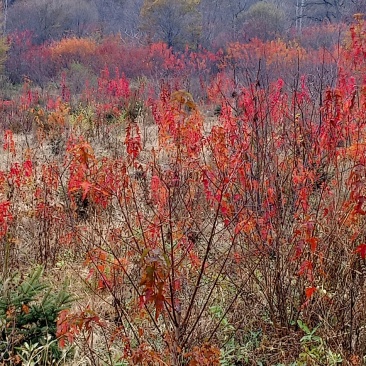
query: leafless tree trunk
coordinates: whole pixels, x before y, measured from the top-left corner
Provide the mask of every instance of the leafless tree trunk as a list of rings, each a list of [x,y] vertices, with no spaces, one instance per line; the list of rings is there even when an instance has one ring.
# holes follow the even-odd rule
[[[7,28],[7,21],[8,5],[8,0],[4,0],[3,7],[3,33],[6,34]]]

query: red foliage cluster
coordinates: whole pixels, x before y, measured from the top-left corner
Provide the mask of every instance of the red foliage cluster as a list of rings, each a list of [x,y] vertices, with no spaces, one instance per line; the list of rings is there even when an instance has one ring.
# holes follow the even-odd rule
[[[338,48],[335,41],[322,43],[322,47],[311,42],[312,32],[308,36],[305,30],[301,42],[277,40],[265,42],[255,38],[248,43],[239,42],[228,44],[223,44],[221,49],[215,52],[210,51],[199,48],[195,50],[187,49],[182,52],[174,52],[165,43],[139,44],[126,40],[118,36],[112,36],[99,40],[91,38],[67,38],[49,44],[39,45],[32,45],[32,34],[25,32],[16,33],[9,35],[9,42],[11,46],[8,56],[6,68],[11,80],[20,83],[25,76],[37,84],[44,86],[50,81],[60,77],[63,72],[71,69],[76,65],[80,65],[92,75],[99,75],[101,71],[107,68],[113,77],[116,70],[123,73],[129,78],[147,77],[158,80],[170,78],[178,83],[189,85],[198,92],[205,94],[204,85],[220,70],[226,70],[230,74],[235,73],[235,77],[247,81],[248,77],[252,78],[258,67],[264,69],[271,82],[280,77],[289,81],[297,71],[301,63],[303,73],[312,74],[317,67],[336,64]],[[324,28],[317,33],[330,34],[330,29]],[[303,41],[309,38],[310,45]],[[305,49],[301,44],[307,45]]]

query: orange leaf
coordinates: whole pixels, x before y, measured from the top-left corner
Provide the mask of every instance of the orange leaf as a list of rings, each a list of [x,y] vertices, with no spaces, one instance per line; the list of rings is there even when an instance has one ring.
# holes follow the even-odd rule
[[[30,313],[29,312],[29,306],[25,304],[23,304],[22,307],[22,311],[26,314]]]
[[[80,186],[83,190],[82,200],[85,200],[86,196],[90,189],[93,185],[87,181],[85,181],[81,183]]]
[[[155,316],[155,320],[157,320],[162,311],[164,307],[164,304],[165,298],[163,294],[163,290],[162,286],[159,286],[158,292],[155,295],[155,310],[156,308]]]
[[[311,298],[314,293],[315,291],[316,293],[316,287],[309,287],[311,288],[306,288],[305,290],[306,298],[309,299]]]
[[[319,239],[314,237],[312,237],[306,240],[310,245],[310,248],[312,253],[315,253]]]

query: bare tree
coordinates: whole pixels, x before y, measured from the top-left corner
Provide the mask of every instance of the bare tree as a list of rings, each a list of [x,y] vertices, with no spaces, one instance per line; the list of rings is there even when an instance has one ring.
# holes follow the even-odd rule
[[[282,35],[285,29],[285,14],[281,8],[273,3],[264,1],[260,1],[250,6],[249,10],[241,14],[239,18],[242,22],[242,26],[243,32],[247,37],[251,38],[255,37],[264,40],[269,40]]]
[[[155,1],[149,0],[145,0],[144,4],[141,10],[141,28],[148,36],[152,40],[165,42],[170,47],[181,49],[186,45],[196,46],[199,40],[201,24],[200,14],[198,10],[198,1],[194,0],[161,0]]]
[[[3,3],[3,33],[6,34],[7,26],[7,21],[8,7],[9,3],[8,5],[8,0],[4,0]]]
[[[254,0],[234,0],[230,1],[220,0],[201,0],[199,9],[202,15],[202,40],[204,45],[208,44],[210,46],[213,41],[217,47],[223,42],[235,41],[241,38],[240,30],[242,22],[242,14],[248,10],[250,6],[257,2]]]
[[[94,3],[87,0],[74,1],[70,0],[61,1],[55,0],[33,0],[24,2],[15,2],[12,6],[7,9],[7,30],[11,32],[17,30],[30,30],[34,35],[37,42],[42,43],[47,40],[58,39],[66,34],[72,34],[78,36],[84,35],[90,27],[98,21],[98,13]]]
[[[99,26],[103,34],[118,33],[133,35],[138,34],[138,28],[141,8],[144,0],[94,0],[99,13]]]
[[[361,13],[366,12],[366,2],[363,0],[296,0],[296,13],[295,20],[297,29],[300,31],[305,20],[307,24],[318,22],[325,22],[333,23],[343,21],[351,21],[355,13]]]

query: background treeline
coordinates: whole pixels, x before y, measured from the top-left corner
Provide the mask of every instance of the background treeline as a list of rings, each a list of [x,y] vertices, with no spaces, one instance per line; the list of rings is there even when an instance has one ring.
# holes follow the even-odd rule
[[[138,41],[161,41],[179,50],[187,45],[194,48],[199,44],[205,47],[220,47],[226,42],[234,40],[248,40],[255,37],[267,40],[278,37],[291,37],[295,27],[299,31],[307,26],[325,22],[329,23],[350,22],[354,13],[366,12],[366,3],[362,0],[270,0],[266,1],[250,0],[94,0],[81,0],[76,2],[71,0],[9,0],[3,2],[4,15],[3,28],[7,34],[26,30],[32,33],[33,41],[39,44],[60,39],[66,36],[82,37],[97,33],[102,36],[118,33]]]

